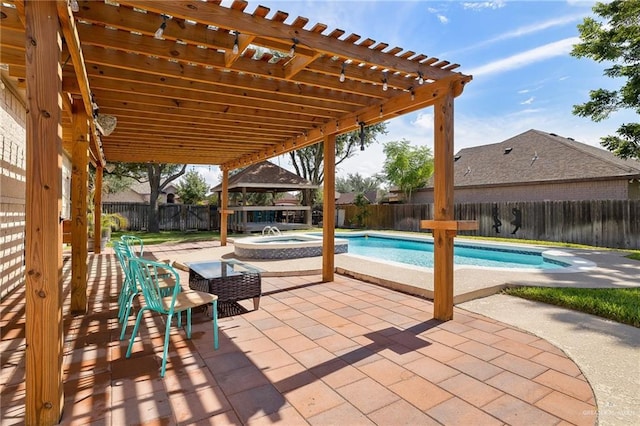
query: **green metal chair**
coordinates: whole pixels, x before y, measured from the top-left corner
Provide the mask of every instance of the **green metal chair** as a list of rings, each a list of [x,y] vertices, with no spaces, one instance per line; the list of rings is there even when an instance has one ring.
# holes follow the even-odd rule
[[[120,340],[123,340],[125,335],[134,299],[142,291],[135,279],[134,273],[131,267],[130,259],[138,257],[129,245],[122,241],[112,241],[113,248],[121,266],[123,272],[124,278],[121,288],[118,301],[118,319],[121,324]],[[159,277],[160,287],[164,296],[170,295],[174,289],[173,282],[167,282],[165,279],[171,275],[165,273]],[[181,316],[178,316],[178,325],[181,325]],[[141,244],[140,249],[138,253],[142,253],[143,249]]]
[[[144,296],[144,306],[139,310],[126,355],[126,359],[131,356],[133,344],[145,311],[153,311],[167,316],[166,323],[161,376],[165,374],[171,323],[172,317],[176,314],[180,315],[183,311],[187,312],[186,336],[191,339],[191,312],[192,308],[211,304],[212,317],[214,336],[214,349],[218,349],[217,296],[213,294],[191,290],[182,290],[179,275],[176,270],[167,264],[135,257],[131,257],[129,261],[135,280],[141,289]],[[171,295],[164,295],[159,276],[165,273],[170,274],[171,280],[175,282]]]
[[[116,258],[118,259],[124,278],[120,289],[118,303],[118,316],[119,322],[122,322],[124,317],[124,312],[126,308],[126,302],[129,298],[131,289],[131,282],[132,278],[130,269],[128,265],[129,261],[128,258],[132,256],[127,245],[120,241],[113,241],[112,244]]]
[[[143,257],[144,251],[144,245],[143,241],[140,237],[133,235],[125,234],[120,237],[120,240],[128,246],[132,254],[134,254],[138,257]]]

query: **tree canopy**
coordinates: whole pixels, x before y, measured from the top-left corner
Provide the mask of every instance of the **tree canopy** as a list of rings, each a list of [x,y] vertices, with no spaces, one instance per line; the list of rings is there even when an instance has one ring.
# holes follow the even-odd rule
[[[573,112],[577,116],[588,117],[597,122],[607,119],[611,113],[623,109],[633,109],[640,115],[640,0],[615,0],[605,3],[597,2],[593,8],[594,13],[603,19],[600,22],[588,16],[578,27],[580,33],[581,43],[575,45],[571,52],[572,56],[590,58],[598,62],[609,62],[613,64],[604,70],[604,75],[624,82],[619,90],[598,89],[590,91],[590,100],[584,104],[574,105]],[[622,158],[640,159],[640,123],[624,123],[616,130],[617,136],[611,135],[601,138],[601,144],[616,155]]]
[[[346,178],[340,177],[336,178],[336,191],[343,193],[349,193],[353,192],[358,193],[365,193],[371,191],[377,191],[379,188],[382,181],[382,177],[377,175],[370,177],[363,176],[358,173],[353,174],[349,173]]]
[[[397,187],[403,192],[406,201],[410,200],[413,191],[426,185],[434,170],[433,159],[430,148],[423,146],[411,146],[409,141],[403,139],[400,141],[394,141],[386,143],[383,150],[386,157],[383,169],[387,179],[391,184]]]
[[[205,200],[209,189],[209,187],[204,176],[195,170],[189,170],[183,177],[181,181],[176,186],[176,191],[180,198],[182,203],[187,204],[198,204]]]

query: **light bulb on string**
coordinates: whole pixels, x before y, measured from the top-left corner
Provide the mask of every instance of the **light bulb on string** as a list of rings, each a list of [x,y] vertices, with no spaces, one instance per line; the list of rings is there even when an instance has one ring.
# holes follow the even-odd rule
[[[236,30],[235,34],[235,38],[234,43],[232,50],[233,55],[234,54],[238,54],[239,52],[239,44],[238,37],[238,33]]]
[[[299,42],[298,39],[295,38],[291,40],[293,40],[293,43],[291,47],[289,52],[289,56],[293,57],[295,55],[296,51],[296,46],[298,43]]]
[[[167,17],[164,15],[162,15],[163,21],[160,25],[158,29],[156,31],[154,35],[154,38],[158,39],[162,39],[163,35],[167,25]]]
[[[342,68],[339,79],[340,82],[344,82],[346,78],[345,71],[345,65],[343,62],[342,67]]]

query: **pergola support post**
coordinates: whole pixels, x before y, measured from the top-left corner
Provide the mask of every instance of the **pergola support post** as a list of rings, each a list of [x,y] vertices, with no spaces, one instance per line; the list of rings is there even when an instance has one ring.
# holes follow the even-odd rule
[[[303,199],[307,201],[309,209],[306,213],[305,222],[306,224],[310,229],[313,225],[313,207],[312,194],[310,189],[305,189]]]
[[[243,209],[247,204],[247,192],[246,187],[242,187],[242,204],[243,208],[241,215],[241,224],[243,232],[248,233],[247,227],[248,215],[247,211]]]
[[[55,1],[24,1],[26,40],[27,117],[26,122],[26,240],[25,244],[26,326],[26,378],[25,423],[29,425],[53,425],[58,423],[62,414],[64,400],[62,374],[63,347],[62,294],[62,229],[60,222],[62,199],[61,171],[62,165],[61,97],[62,75],[59,61],[61,54],[61,34]]]
[[[229,173],[227,169],[222,169],[222,185],[220,199],[220,240],[221,246],[227,246],[227,235],[228,193]]]
[[[323,190],[324,194],[323,201],[323,257],[322,278],[323,282],[329,282],[334,280],[335,264],[335,166],[336,134],[325,135],[323,148],[324,150],[324,186]]]
[[[101,254],[101,244],[102,234],[101,230],[102,216],[102,205],[101,196],[102,198],[103,168],[100,164],[96,166],[94,189],[94,242],[94,254]]]
[[[78,99],[74,102],[72,119],[73,123],[72,171],[71,204],[72,211],[71,224],[72,255],[71,260],[72,269],[71,280],[71,314],[85,314],[87,310],[87,275],[88,235],[87,212],[89,149],[89,128],[87,115],[82,100]]]
[[[454,121],[453,117],[454,109],[454,95],[449,91],[436,101],[434,109],[434,221],[454,221]],[[434,319],[446,321],[453,319],[454,269],[453,252],[455,231],[440,227],[433,230],[434,246]]]

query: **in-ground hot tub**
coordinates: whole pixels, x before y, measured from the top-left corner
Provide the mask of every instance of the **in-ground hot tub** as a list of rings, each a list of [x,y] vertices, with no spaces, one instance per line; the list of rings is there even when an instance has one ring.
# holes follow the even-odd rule
[[[263,236],[247,237],[234,240],[234,254],[240,258],[253,259],[288,259],[321,256],[323,251],[322,245],[323,241],[322,236],[303,234],[286,234],[284,235],[267,235]],[[335,254],[348,253],[348,241],[345,239],[335,238]]]

